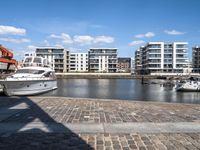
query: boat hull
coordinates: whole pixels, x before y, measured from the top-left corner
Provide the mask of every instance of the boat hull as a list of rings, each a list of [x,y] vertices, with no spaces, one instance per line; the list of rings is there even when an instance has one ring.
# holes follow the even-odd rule
[[[0,82],[3,86],[3,90],[6,95],[11,96],[22,96],[35,95],[50,91],[56,89],[57,89],[57,81],[55,80],[33,80],[29,81],[25,80],[26,81],[2,81]]]
[[[180,91],[191,92],[199,92],[200,90],[200,84],[191,82],[188,82],[184,83],[180,84],[182,83],[180,83],[176,85],[176,91]]]

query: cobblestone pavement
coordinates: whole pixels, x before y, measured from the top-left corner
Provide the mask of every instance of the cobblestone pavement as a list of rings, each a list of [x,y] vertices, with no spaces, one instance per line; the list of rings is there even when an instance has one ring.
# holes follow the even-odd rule
[[[0,149],[4,150],[8,150],[15,149],[20,150],[24,149],[29,150],[36,149],[65,150],[63,149],[76,150],[92,149],[101,150],[127,150],[131,149],[138,150],[176,150],[174,149],[183,150],[200,150],[200,134],[141,134],[81,134],[77,135],[73,134],[55,133],[39,133],[35,134],[35,133],[31,134],[25,133],[17,133],[15,134],[7,135],[0,138]]]
[[[58,98],[44,98],[36,105],[32,106],[32,109],[28,109],[24,111],[16,116],[11,117],[4,121],[9,122],[28,122],[32,118],[37,118],[37,116],[48,122],[50,118],[45,118],[46,115],[42,116],[40,110],[39,112],[38,107],[47,113],[51,118],[57,122],[66,123],[112,123],[135,122],[200,122],[200,105],[179,104],[157,103],[142,102],[118,101],[103,101],[82,99]]]
[[[55,97],[49,98],[45,97],[41,98],[36,97],[26,98],[4,98],[0,97],[0,112],[4,112],[6,115],[0,113],[1,119],[0,124],[5,123],[10,123],[11,125],[15,123],[22,123],[22,126],[12,133],[0,133],[0,150],[7,150],[14,149],[18,150],[47,149],[58,150],[66,149],[75,150],[79,149],[83,150],[86,149],[109,150],[127,149],[150,150],[172,150],[176,149],[183,150],[200,150],[200,133],[146,133],[131,133],[127,134],[123,133],[117,133],[113,134],[109,133],[103,133],[95,134],[89,133],[85,134],[81,133],[79,134],[69,131],[65,133],[47,132],[38,129],[36,125],[34,129],[30,129],[31,132],[24,131],[20,131],[21,128],[31,122],[56,123],[61,123],[60,126],[65,123],[78,124],[92,124],[109,123],[113,124],[130,122],[131,123],[141,122],[148,123],[150,122],[155,123],[176,122],[174,123],[183,122],[200,122],[200,105],[182,104],[154,103],[156,102],[142,102],[110,100],[73,99],[71,98],[59,98]],[[9,116],[8,112],[15,109],[19,109],[16,113]],[[20,103],[24,103],[27,105],[21,105],[17,107]]]

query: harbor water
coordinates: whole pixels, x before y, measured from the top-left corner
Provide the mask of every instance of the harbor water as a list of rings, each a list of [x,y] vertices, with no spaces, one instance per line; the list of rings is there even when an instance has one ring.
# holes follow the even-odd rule
[[[141,84],[141,80],[129,79],[58,79],[58,89],[50,92],[38,95],[39,96],[51,96],[74,97],[89,98],[112,99],[120,99],[124,100],[143,101],[151,101],[164,102],[185,103],[200,103],[200,92],[176,92],[174,86],[162,86],[164,81],[160,80],[152,81],[154,82],[148,82],[151,84]]]

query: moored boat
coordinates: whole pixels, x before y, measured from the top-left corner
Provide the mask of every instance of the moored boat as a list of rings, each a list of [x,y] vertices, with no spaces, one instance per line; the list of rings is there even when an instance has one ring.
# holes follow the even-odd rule
[[[199,93],[200,89],[200,79],[198,78],[190,77],[192,78],[186,79],[188,80],[183,80],[177,81],[175,89],[177,90],[175,91],[192,91],[190,92],[194,91],[198,91]]]
[[[46,59],[41,57],[33,56],[31,57],[27,57],[25,58],[23,63],[23,67],[19,69],[13,74],[12,75],[7,77],[3,80],[0,80],[0,83],[3,87],[3,91],[6,95],[10,96],[15,95],[34,95],[46,92],[52,90],[57,89],[57,82],[56,77],[54,71],[48,65],[48,63]]]

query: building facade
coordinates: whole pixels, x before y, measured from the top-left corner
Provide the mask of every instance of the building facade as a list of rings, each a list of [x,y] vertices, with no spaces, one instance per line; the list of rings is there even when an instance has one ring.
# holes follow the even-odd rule
[[[139,51],[141,52],[142,58],[142,73],[146,74],[155,73],[183,73],[185,68],[189,67],[188,66],[189,61],[188,60],[188,55],[187,51],[188,49],[187,47],[188,43],[186,42],[176,42],[172,43],[156,42],[149,42],[143,47],[141,47]]]
[[[193,72],[198,73],[200,73],[200,47],[198,46],[194,47],[192,49],[192,62]]]
[[[131,58],[131,73],[134,74],[135,74],[135,58]]]
[[[131,58],[125,57],[120,57],[118,58],[118,62],[117,66],[118,72],[131,72]]]
[[[140,47],[139,49],[135,51],[135,74],[141,74],[142,66],[142,49],[145,47]]]
[[[16,66],[15,66],[17,62],[17,61],[13,59],[13,55],[14,55],[12,51],[13,50],[7,49],[9,48],[3,47],[0,43],[0,73],[4,73],[2,72],[7,73],[12,72],[16,70]]]
[[[88,53],[70,53],[69,69],[69,72],[88,72]]]
[[[40,48],[36,48],[36,56],[41,56],[45,58],[49,61],[50,64],[52,69],[56,71],[54,72],[69,72],[69,51],[65,50],[64,48],[50,47],[42,47]]]
[[[112,73],[113,72],[117,72],[117,49],[115,48],[91,48],[88,53],[89,59],[89,72],[108,72]]]

